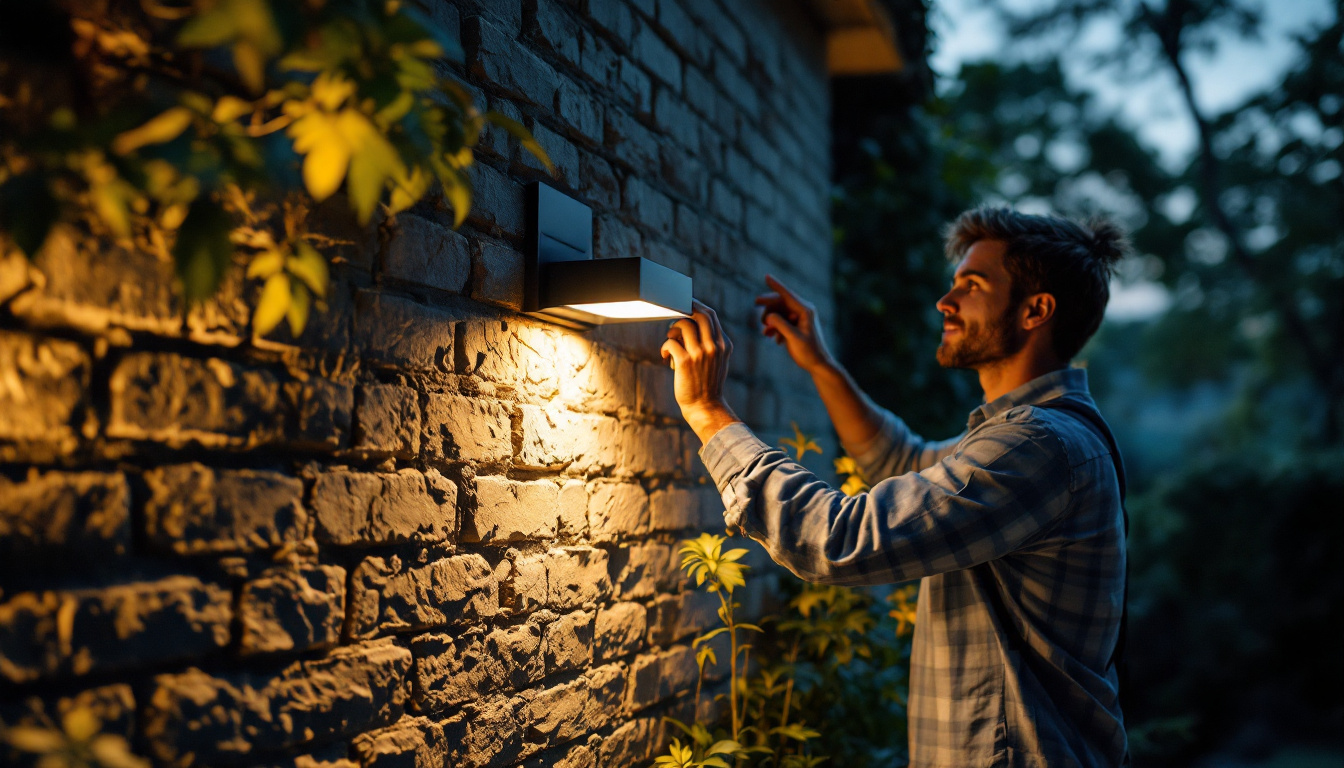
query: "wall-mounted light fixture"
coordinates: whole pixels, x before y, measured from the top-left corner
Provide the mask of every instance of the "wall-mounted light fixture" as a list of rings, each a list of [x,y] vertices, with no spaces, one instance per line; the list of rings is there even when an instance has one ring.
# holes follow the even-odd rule
[[[569,327],[582,328],[605,323],[689,317],[692,309],[692,278],[638,256],[594,259],[592,245],[592,213],[589,207],[540,182],[532,182],[527,189],[527,237],[523,310]]]

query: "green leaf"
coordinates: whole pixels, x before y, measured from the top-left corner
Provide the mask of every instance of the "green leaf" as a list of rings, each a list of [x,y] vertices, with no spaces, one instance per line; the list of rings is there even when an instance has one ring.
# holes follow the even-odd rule
[[[178,232],[173,252],[178,277],[182,284],[184,295],[189,303],[200,302],[214,295],[227,269],[231,266],[233,249],[229,236],[233,223],[228,213],[218,204],[206,197],[198,197],[190,206]]]
[[[273,330],[288,313],[292,299],[291,287],[289,277],[284,273],[277,273],[266,280],[253,315],[253,333],[261,337]]]
[[[707,751],[706,755],[723,754],[732,754],[742,749],[744,747],[738,742],[730,739],[726,739],[715,742]]]
[[[347,185],[352,205],[360,222],[365,224],[369,221],[387,183],[390,178],[405,176],[407,172],[404,164],[393,146],[363,114],[348,108],[341,115],[342,132],[345,136],[349,146],[358,148],[351,158]]]
[[[500,126],[520,141],[521,145],[543,163],[549,173],[554,177],[556,169],[545,151],[526,128],[522,124],[511,118],[498,112],[492,110],[485,113],[486,120]]]
[[[720,627],[698,637],[693,642],[693,648],[698,646],[725,632],[729,631],[729,627]]]
[[[0,185],[0,226],[13,240],[15,244],[30,260],[38,253],[60,215],[60,204],[52,193],[45,175],[36,171],[30,171],[10,178]]]

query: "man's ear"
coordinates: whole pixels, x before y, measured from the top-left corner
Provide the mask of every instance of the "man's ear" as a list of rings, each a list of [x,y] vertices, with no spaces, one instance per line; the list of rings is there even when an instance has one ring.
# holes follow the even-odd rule
[[[1049,293],[1038,293],[1025,298],[1023,305],[1022,326],[1023,330],[1032,330],[1043,326],[1053,318],[1056,307],[1055,297]]]

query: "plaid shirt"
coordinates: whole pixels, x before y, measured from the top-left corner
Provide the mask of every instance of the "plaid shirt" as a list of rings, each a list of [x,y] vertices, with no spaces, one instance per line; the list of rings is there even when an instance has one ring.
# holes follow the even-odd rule
[[[1126,557],[1121,500],[1114,465],[1104,440],[1075,414],[1032,405],[1066,397],[1095,409],[1083,370],[1069,369],[1046,374],[971,412],[966,433],[949,441],[927,443],[886,411],[881,431],[870,443],[850,451],[873,486],[869,492],[847,497],[738,423],[720,430],[700,452],[724,499],[725,521],[761,543],[773,559],[807,581],[863,586],[922,578],[911,664],[909,719],[911,765],[917,768],[1119,766],[1126,760],[1127,742],[1117,695],[1117,673],[1110,663],[1121,621]]]

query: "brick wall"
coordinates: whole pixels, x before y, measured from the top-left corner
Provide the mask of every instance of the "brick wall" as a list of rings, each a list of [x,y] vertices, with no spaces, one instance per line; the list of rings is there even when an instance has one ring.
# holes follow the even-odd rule
[[[502,132],[486,135],[475,172],[476,206],[461,231],[435,200],[361,232],[335,204],[316,211],[316,227],[336,239],[333,296],[300,338],[253,339],[247,326],[251,288],[235,277],[216,302],[184,313],[167,262],[140,251],[59,234],[31,267],[15,253],[0,263],[0,716],[10,723],[84,706],[162,765],[523,765],[618,766],[642,763],[663,740],[662,714],[686,716],[697,670],[688,640],[714,620],[714,606],[678,578],[675,542],[700,530],[722,531],[721,506],[695,455],[700,443],[678,418],[669,373],[657,356],[665,324],[619,325],[578,334],[519,315],[524,183],[541,175],[536,163]],[[767,270],[805,286],[829,319],[828,100],[821,33],[794,4],[749,0],[429,0],[435,20],[464,43],[466,65],[453,70],[488,107],[522,118],[557,164],[559,185],[594,208],[597,256],[643,255],[693,276],[697,296],[718,307],[737,345],[729,397],[739,413],[772,440],[793,420],[815,431],[823,418],[808,382],[755,333],[751,302]]]

